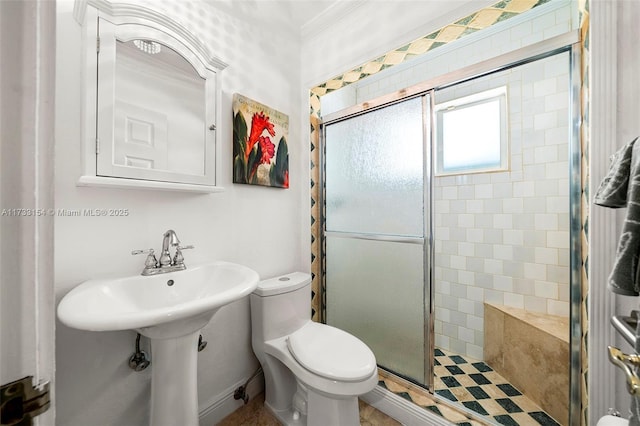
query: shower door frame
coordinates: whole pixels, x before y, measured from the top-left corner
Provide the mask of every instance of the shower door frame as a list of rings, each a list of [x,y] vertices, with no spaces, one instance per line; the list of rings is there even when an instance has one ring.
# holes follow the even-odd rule
[[[320,197],[322,222],[321,227],[321,255],[320,264],[322,289],[326,289],[326,238],[328,233],[337,238],[347,238],[386,242],[422,245],[423,249],[423,311],[427,319],[423,323],[423,336],[425,344],[424,373],[420,386],[426,386],[429,391],[433,393],[434,376],[433,371],[435,342],[431,337],[434,327],[433,312],[435,308],[433,301],[433,291],[430,284],[434,279],[433,261],[434,257],[432,246],[434,229],[433,220],[432,168],[432,151],[429,144],[433,131],[433,116],[431,112],[434,105],[433,90],[412,94],[373,107],[320,122],[321,133],[320,142],[320,171],[321,193]],[[326,188],[325,184],[326,166],[325,158],[326,144],[326,126],[343,121],[409,100],[421,97],[422,115],[423,181],[423,234],[422,238],[411,236],[373,235],[358,233],[335,233],[326,230]],[[322,322],[326,324],[326,297],[325,292],[321,291],[321,302],[320,317]],[[429,306],[425,306],[425,300],[429,295]],[[397,376],[397,372],[390,372]]]
[[[340,121],[419,96],[430,99],[428,123],[425,119],[424,144],[424,191],[425,222],[424,236],[425,240],[425,296],[430,296],[425,311],[425,350],[428,354],[425,358],[425,388],[441,402],[458,409],[458,405],[435,394],[433,370],[435,342],[433,337],[435,304],[434,267],[434,222],[432,217],[434,201],[433,190],[433,151],[431,143],[435,139],[433,117],[436,91],[485,76],[529,63],[565,52],[569,54],[570,93],[571,101],[570,105],[569,178],[570,228],[569,234],[570,260],[570,365],[569,424],[580,418],[582,401],[581,377],[582,355],[582,223],[581,198],[582,194],[581,139],[580,129],[582,124],[581,103],[581,41],[579,31],[575,30],[428,80],[404,89],[347,108],[320,118],[319,172],[318,198],[320,205],[320,275],[319,279],[320,321],[326,324],[326,228],[325,175],[326,171],[325,154],[325,125]]]

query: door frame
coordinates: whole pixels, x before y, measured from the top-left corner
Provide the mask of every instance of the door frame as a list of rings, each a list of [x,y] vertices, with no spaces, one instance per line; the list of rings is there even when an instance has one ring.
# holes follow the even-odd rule
[[[2,143],[0,150],[2,177],[0,188],[1,210],[0,239],[2,246],[0,277],[1,304],[0,327],[2,368],[0,372],[1,384],[31,376],[36,387],[49,383],[50,409],[34,419],[34,424],[55,425],[54,391],[53,386],[55,370],[55,312],[53,239],[55,214],[54,203],[54,146],[56,2],[48,1],[0,1],[0,44],[4,58],[9,58],[3,65],[0,83],[0,127],[2,131]]]

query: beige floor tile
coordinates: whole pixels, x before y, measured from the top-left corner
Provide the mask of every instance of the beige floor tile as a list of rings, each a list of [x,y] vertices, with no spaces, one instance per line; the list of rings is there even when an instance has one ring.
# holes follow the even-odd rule
[[[269,411],[264,405],[264,394],[260,394],[253,398],[248,403],[226,417],[215,426],[279,426],[281,424]],[[360,418],[361,425],[366,426],[400,426],[400,423],[373,407],[359,400]]]

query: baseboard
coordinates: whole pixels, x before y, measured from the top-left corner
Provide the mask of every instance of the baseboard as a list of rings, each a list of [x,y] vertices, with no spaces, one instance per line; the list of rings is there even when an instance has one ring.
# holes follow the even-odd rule
[[[213,397],[203,405],[199,413],[199,426],[214,426],[227,416],[239,408],[244,404],[242,400],[234,400],[234,392],[250,378],[247,377],[231,386],[221,393]],[[248,383],[246,391],[250,399],[264,391],[264,376],[260,374]]]
[[[363,401],[396,420],[405,426],[451,426],[450,422],[427,409],[420,407],[380,386],[376,386],[372,391],[360,397]]]

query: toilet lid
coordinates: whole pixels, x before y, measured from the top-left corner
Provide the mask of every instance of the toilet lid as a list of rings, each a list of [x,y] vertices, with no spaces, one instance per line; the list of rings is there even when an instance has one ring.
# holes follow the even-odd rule
[[[349,333],[327,325],[314,322],[309,322],[288,337],[287,343],[289,350],[296,360],[306,369],[318,375],[331,379],[342,381],[358,381],[370,377],[376,367],[376,361],[374,355],[367,345]]]

